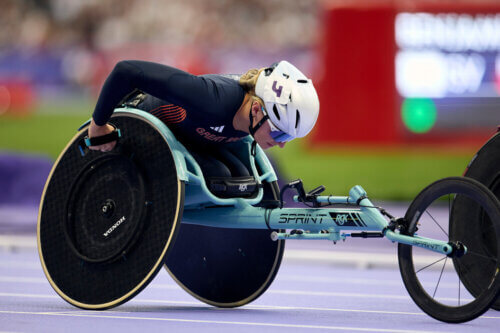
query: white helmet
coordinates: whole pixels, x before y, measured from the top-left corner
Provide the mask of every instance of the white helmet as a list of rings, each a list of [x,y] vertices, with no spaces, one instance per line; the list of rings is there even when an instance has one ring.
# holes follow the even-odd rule
[[[278,129],[288,134],[291,138],[303,137],[309,133],[315,125],[319,112],[319,100],[315,89],[311,80],[306,77],[301,71],[287,61],[283,60],[274,67],[267,68],[261,72],[256,82],[255,91],[256,95],[264,101],[266,110],[271,121]]]

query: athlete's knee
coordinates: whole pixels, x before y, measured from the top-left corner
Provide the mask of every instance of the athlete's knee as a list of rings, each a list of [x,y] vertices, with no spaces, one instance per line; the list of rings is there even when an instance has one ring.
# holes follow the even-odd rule
[[[218,160],[212,159],[210,162],[205,165],[204,172],[208,177],[226,177],[228,178],[232,176],[232,175],[229,169],[225,164]]]

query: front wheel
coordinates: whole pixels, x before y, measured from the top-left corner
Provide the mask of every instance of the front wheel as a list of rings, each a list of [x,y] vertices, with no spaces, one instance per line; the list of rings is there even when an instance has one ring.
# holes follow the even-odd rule
[[[437,181],[425,188],[414,200],[406,212],[405,219],[408,223],[407,235],[426,237],[464,245],[467,252],[461,256],[458,250],[452,255],[448,256],[405,244],[398,244],[398,255],[400,270],[405,286],[411,297],[422,310],[433,318],[446,322],[457,323],[468,321],[476,318],[488,310],[498,297],[500,290],[500,201],[483,185],[471,178],[452,177]],[[473,212],[466,224],[456,225],[454,216],[463,212],[465,207],[466,211]],[[481,226],[481,233],[475,232],[476,228],[471,226]],[[469,228],[472,232],[463,232]]]

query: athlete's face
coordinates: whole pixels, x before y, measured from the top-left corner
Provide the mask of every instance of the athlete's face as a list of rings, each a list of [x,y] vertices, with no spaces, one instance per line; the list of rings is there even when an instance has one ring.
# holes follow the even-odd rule
[[[269,121],[267,121],[254,133],[254,138],[259,145],[264,149],[270,148],[274,146],[278,146],[282,149],[284,147],[286,142],[276,142],[270,135],[271,131],[271,127]],[[265,116],[261,110],[261,105],[257,101],[253,101],[251,108],[252,115],[254,118],[252,123],[256,124]]]

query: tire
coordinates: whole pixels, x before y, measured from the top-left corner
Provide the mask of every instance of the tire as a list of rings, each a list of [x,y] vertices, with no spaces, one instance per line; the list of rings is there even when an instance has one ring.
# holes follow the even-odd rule
[[[490,189],[496,197],[500,200],[500,131],[491,137],[489,141],[485,143],[472,159],[463,175],[466,177],[472,178],[480,182]],[[465,218],[460,215],[456,215],[455,220],[456,218],[455,224],[458,225],[466,224]],[[500,311],[500,297],[492,306],[493,309]],[[467,280],[462,282],[467,285]],[[482,228],[479,224],[477,228]],[[480,232],[479,230],[474,232]]]
[[[488,218],[492,221],[500,221],[500,202],[488,188],[475,180],[463,177],[451,177],[436,181],[424,189],[412,202],[405,215],[408,225],[405,233],[451,242],[460,242],[468,249],[462,257],[454,255],[448,256],[405,244],[398,244],[398,255],[400,270],[406,289],[414,301],[425,313],[438,320],[451,323],[465,322],[476,318],[486,312],[495,301],[500,292],[500,223],[482,223]],[[469,217],[482,217],[482,220],[469,220],[467,224],[456,225],[455,216],[466,211],[474,212]],[[480,232],[467,232],[468,224],[473,226],[469,229],[477,230],[477,224],[489,229]],[[484,240],[487,234],[488,245],[477,240]]]

